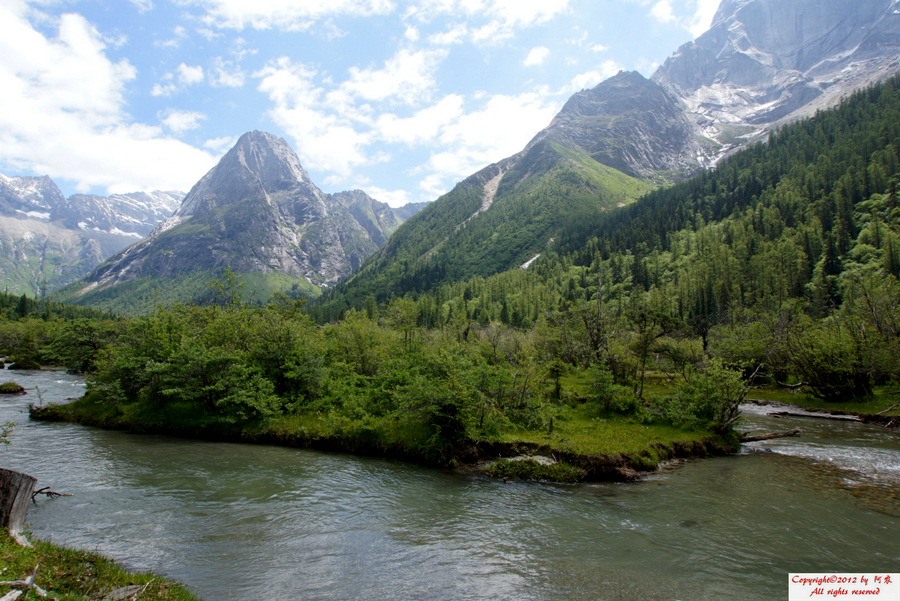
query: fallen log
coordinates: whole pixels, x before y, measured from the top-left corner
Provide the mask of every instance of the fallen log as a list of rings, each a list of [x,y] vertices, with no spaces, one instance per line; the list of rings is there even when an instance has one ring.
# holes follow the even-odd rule
[[[6,469],[0,467],[0,528],[8,530],[10,534],[15,537],[21,533],[24,528],[29,502],[32,498],[32,493],[37,480],[32,476]]]
[[[792,417],[802,417],[833,420],[838,421],[842,421],[861,422],[860,418],[856,416],[839,416],[827,414],[798,413],[785,411],[781,411],[777,412],[772,412],[765,414],[770,416],[781,417],[791,416]]]
[[[897,403],[893,405],[882,411],[876,413],[875,415],[879,415],[883,413],[886,413],[892,409],[894,409],[896,407],[900,406],[900,403]]]
[[[741,443],[752,442],[802,435],[803,430],[798,429],[794,429],[786,431],[760,435],[743,435],[738,438]]]

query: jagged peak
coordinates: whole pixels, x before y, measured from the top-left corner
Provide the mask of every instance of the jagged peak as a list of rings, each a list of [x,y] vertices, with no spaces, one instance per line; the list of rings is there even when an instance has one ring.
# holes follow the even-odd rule
[[[196,213],[212,198],[216,198],[217,204],[238,202],[246,198],[262,198],[274,193],[299,187],[305,187],[318,191],[300,162],[298,157],[285,140],[268,133],[254,130],[243,134],[234,146],[222,158],[194,187],[188,194],[177,214],[183,219]]]

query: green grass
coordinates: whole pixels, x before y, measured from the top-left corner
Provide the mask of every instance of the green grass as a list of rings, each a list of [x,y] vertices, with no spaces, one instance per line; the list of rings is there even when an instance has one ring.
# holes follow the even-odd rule
[[[569,416],[559,418],[554,421],[554,431],[550,433],[549,428],[539,431],[518,430],[502,433],[497,441],[508,443],[520,442],[547,446],[554,450],[583,455],[627,455],[641,453],[656,444],[667,445],[674,443],[700,442],[710,438],[711,432],[699,430],[686,430],[668,425],[653,424],[645,425],[621,416],[599,417],[591,417],[577,413]]]
[[[544,465],[531,459],[516,461],[512,461],[505,459],[498,459],[485,469],[485,473],[493,477],[526,480],[535,480],[559,482],[579,482],[584,476],[584,470],[560,461],[551,465]]]
[[[111,560],[98,554],[65,548],[43,541],[36,541],[32,548],[21,547],[10,537],[4,534],[0,538],[0,580],[5,581],[24,579],[28,571],[39,565],[35,583],[59,601],[82,601],[99,598],[103,594],[115,589],[133,585],[143,586],[139,599],[157,599],[171,601],[199,601],[198,597],[194,596],[183,586],[152,574],[129,572]],[[0,586],[0,597],[14,588],[6,586]],[[27,599],[39,599],[35,592],[28,592]]]

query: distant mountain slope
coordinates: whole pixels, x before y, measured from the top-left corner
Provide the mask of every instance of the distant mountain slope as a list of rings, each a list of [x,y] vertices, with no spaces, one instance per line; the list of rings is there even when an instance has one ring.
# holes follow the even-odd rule
[[[50,177],[0,176],[0,284],[12,292],[34,295],[61,287],[91,272],[100,262],[144,236],[164,218],[172,214],[184,193],[170,192],[134,193],[107,197],[74,195],[67,200]]]
[[[620,72],[592,89],[574,94],[547,128],[536,135],[523,151],[473,174],[401,227],[384,248],[355,275],[323,300],[334,308],[360,305],[369,294],[380,300],[408,292],[419,293],[450,282],[497,273],[528,262],[555,241],[564,224],[593,220],[601,211],[627,204],[657,184],[678,182],[713,165],[744,144],[788,120],[811,114],[860,86],[883,79],[900,68],[900,15],[893,0],[876,0],[861,3],[842,0],[724,0],[710,30],[672,55],[649,80],[637,73]]]
[[[81,304],[92,304],[128,312],[142,312],[158,302],[192,301],[207,293],[207,282],[227,268],[245,277],[253,293],[262,301],[277,290],[316,295],[320,286],[330,285],[345,277],[379,247],[401,222],[390,208],[358,190],[327,195],[316,187],[285,140],[257,131],[244,134],[233,148],[192,188],[175,214],[161,223],[147,238],[119,253],[94,271],[84,281],[61,292],[61,298]]]
[[[893,0],[867,0],[861,3],[836,0],[723,0],[709,30],[695,40],[682,46],[657,70],[652,79],[684,101],[698,133],[720,143],[708,157],[713,160],[726,154],[739,144],[784,121],[810,115],[856,89],[884,79],[897,71],[900,57],[900,15]]]

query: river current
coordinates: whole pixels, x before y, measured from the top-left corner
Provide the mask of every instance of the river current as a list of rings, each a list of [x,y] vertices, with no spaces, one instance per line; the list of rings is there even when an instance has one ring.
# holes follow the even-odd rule
[[[27,418],[27,403],[60,402],[83,393],[83,379],[57,371],[7,373],[29,391],[26,396],[0,397],[0,422],[16,422],[11,444],[0,449],[0,466],[32,474],[41,486],[73,496],[38,500],[28,514],[29,529],[35,536],[64,545],[99,551],[134,569],[150,570],[181,581],[205,600],[388,600],[392,599],[627,600],[787,599],[788,572],[900,572],[900,434],[876,426],[800,418],[766,417],[766,407],[747,407],[743,429],[765,431],[804,428],[803,436],[747,445],[739,456],[700,459],[669,467],[639,483],[563,485],[500,481],[478,475],[462,476],[391,460],[268,446],[214,443],[104,431],[77,425],[33,422]]]

